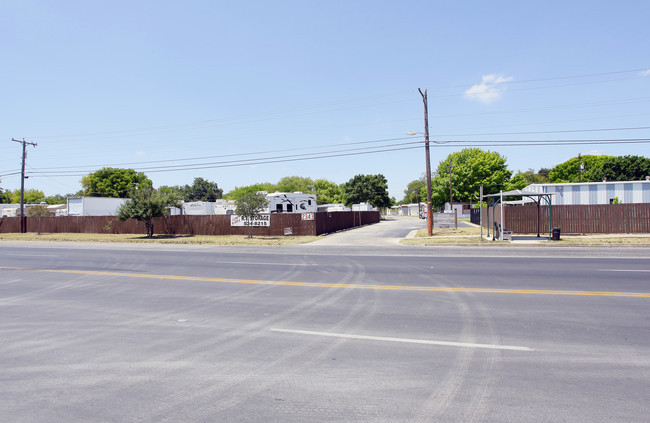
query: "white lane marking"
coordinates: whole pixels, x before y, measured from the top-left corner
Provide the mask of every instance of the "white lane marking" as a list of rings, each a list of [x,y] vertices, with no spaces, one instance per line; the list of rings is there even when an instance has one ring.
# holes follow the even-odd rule
[[[650,272],[650,269],[598,269],[598,271],[605,272]]]
[[[36,254],[18,253],[8,253],[7,256],[18,256],[37,257],[60,257],[60,255],[50,254]]]
[[[351,339],[390,342],[409,343],[431,345],[474,348],[495,349],[504,350],[527,351],[533,351],[533,349],[525,346],[513,346],[489,344],[481,344],[460,342],[438,341],[402,338],[384,337],[334,333],[300,330],[272,328],[270,331],[297,334],[310,335]]]
[[[312,264],[290,263],[269,263],[247,262],[239,262],[232,261],[228,262],[215,262],[215,264],[236,264],[257,265],[265,265],[286,266],[317,266],[317,264]]]

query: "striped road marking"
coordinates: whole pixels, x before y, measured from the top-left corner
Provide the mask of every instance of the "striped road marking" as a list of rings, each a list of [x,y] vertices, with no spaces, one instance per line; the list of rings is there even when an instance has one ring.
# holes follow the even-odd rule
[[[525,346],[513,346],[489,344],[483,344],[459,342],[439,341],[415,339],[371,336],[361,335],[345,334],[311,331],[274,328],[270,331],[277,332],[317,336],[359,340],[365,340],[385,342],[405,343],[431,345],[474,348],[523,351],[533,351],[533,349]]]
[[[13,267],[0,267],[0,269],[30,271],[54,273],[135,278],[193,281],[208,282],[265,285],[334,288],[386,290],[427,292],[453,292],[476,293],[513,294],[548,295],[590,296],[617,297],[650,298],[650,293],[591,291],[540,290],[532,289],[513,289],[479,288],[432,287],[424,286],[394,285],[360,284],[319,283],[303,282],[277,281],[218,278],[168,275],[145,274],[118,272],[53,269],[32,269]]]

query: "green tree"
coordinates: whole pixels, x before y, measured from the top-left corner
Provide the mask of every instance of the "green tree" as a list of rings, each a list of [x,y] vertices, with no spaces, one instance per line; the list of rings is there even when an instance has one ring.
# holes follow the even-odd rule
[[[1,187],[0,190],[0,204],[4,204],[12,202],[11,201],[11,197],[9,191],[3,191]]]
[[[404,191],[404,197],[401,203],[404,204],[409,204],[421,202],[423,201],[426,202],[426,183],[425,176],[420,177],[422,178],[410,182],[407,187]]]
[[[7,203],[9,202],[9,198],[6,194],[6,193],[1,186],[0,189],[0,204]],[[1,183],[1,179],[0,181]]]
[[[549,178],[549,174],[551,169],[547,168],[540,168],[538,172],[536,173],[545,179],[545,182],[548,182]]]
[[[440,207],[450,200],[450,173],[449,166],[451,165],[452,194],[454,202],[469,202],[480,192],[480,185],[484,185],[484,194],[490,194],[498,192],[502,189],[506,189],[506,184],[513,173],[507,169],[506,158],[496,152],[486,151],[477,148],[468,148],[449,154],[447,158],[439,163],[436,176],[432,179],[432,207]]]
[[[313,182],[314,188],[314,193],[317,197],[317,204],[336,204],[343,203],[343,192],[341,186],[335,183],[325,179],[318,179]]]
[[[534,169],[529,169],[524,172],[519,172],[514,176],[520,175],[526,180],[527,185],[534,184],[539,184],[548,182],[548,169],[542,169],[541,168],[539,172],[535,172]]]
[[[63,195],[59,194],[54,194],[56,195],[46,197],[44,200],[48,205],[52,205],[61,204],[67,203],[67,198],[73,196],[72,194]]]
[[[276,184],[275,189],[280,192],[293,192],[314,193],[314,181],[310,178],[306,177],[292,176],[284,177]]]
[[[387,181],[383,174],[369,175],[359,174],[342,185],[344,201],[347,206],[363,202],[368,202],[374,207],[382,208],[383,207],[390,207],[392,204],[388,192]]]
[[[504,189],[505,191],[516,190],[521,190],[527,186],[530,185],[525,176],[521,173],[518,173],[515,175],[506,182]]]
[[[81,182],[84,196],[124,198],[128,198],[130,193],[137,187],[144,188],[148,187],[152,189],[152,182],[144,173],[136,171],[132,169],[123,169],[106,167],[89,174],[82,178]]]
[[[265,183],[260,183],[247,186],[240,187],[236,187],[232,190],[227,193],[224,197],[228,200],[236,200],[246,194],[251,193],[255,193],[259,191],[265,191],[270,193],[276,191],[276,186],[273,184],[267,182]]]
[[[30,190],[25,190],[24,195],[24,203],[39,203],[44,201],[45,197],[44,193],[42,191],[34,189],[28,189]],[[8,191],[9,197],[8,197],[11,203],[20,203],[20,189],[17,189],[13,191]]]
[[[28,217],[37,219],[37,234],[40,235],[41,233],[41,218],[51,216],[51,213],[47,206],[41,205],[36,205],[28,208],[26,213]]]
[[[161,194],[174,196],[174,197],[182,199],[183,198],[184,188],[185,187],[177,185],[171,186],[163,185],[158,188],[158,190]]]
[[[636,156],[626,155],[628,156],[609,157],[603,164],[600,176],[598,174],[600,180],[605,179],[609,181],[626,181],[643,180],[646,176],[650,176],[650,159],[642,156]]]
[[[161,193],[149,186],[145,186],[134,189],[130,199],[125,202],[118,210],[117,216],[120,221],[124,221],[130,218],[145,222],[146,233],[149,238],[153,237],[154,229],[153,219],[167,215],[167,207],[180,207],[179,198]]]
[[[596,182],[602,180],[603,170],[603,166],[605,162],[612,158],[611,156],[599,155],[585,155],[580,158],[575,157],[557,165],[549,171],[549,181],[555,183],[575,183],[579,181],[579,165],[581,162],[584,166],[581,176],[582,182]]]
[[[208,181],[200,177],[194,178],[193,185],[185,185],[182,190],[183,192],[183,200],[187,202],[200,201],[206,201],[213,202],[221,198],[223,194],[223,190],[219,188],[217,183]]]
[[[268,206],[268,200],[264,194],[253,192],[242,193],[235,201],[236,207],[235,213],[240,216],[241,216],[250,221],[261,211]],[[253,226],[250,224],[248,238],[253,238]]]

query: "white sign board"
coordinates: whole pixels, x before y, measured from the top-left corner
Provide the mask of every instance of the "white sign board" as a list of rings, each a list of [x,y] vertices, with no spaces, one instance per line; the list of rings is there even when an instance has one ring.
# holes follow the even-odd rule
[[[302,213],[302,220],[307,221],[313,221],[314,219],[314,213],[308,212],[310,213]]]
[[[270,215],[258,215],[254,216],[250,219],[246,218],[242,216],[235,215],[231,215],[231,226],[234,227],[242,227],[240,226],[248,227],[252,226],[257,227],[270,227]]]

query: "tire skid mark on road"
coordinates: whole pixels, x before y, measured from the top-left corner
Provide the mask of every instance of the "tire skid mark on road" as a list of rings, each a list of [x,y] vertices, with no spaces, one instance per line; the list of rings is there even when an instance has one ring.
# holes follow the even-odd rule
[[[219,374],[234,375],[220,380],[218,387],[211,381],[204,382],[192,388],[192,394],[188,396],[187,392],[171,398],[166,398],[166,405],[157,409],[156,419],[175,421],[173,414],[182,404],[203,402],[211,413],[204,418],[214,417],[215,413],[232,408],[279,381],[282,376],[287,374],[286,363],[291,362],[290,370],[292,374],[307,367],[315,361],[315,351],[322,351],[318,341],[304,343],[287,351],[283,355],[266,362],[262,362],[249,369],[239,369],[236,364],[225,365],[217,364]],[[252,323],[243,328],[230,331],[231,339],[225,343],[221,339],[213,352],[219,354],[255,341],[268,335],[268,327],[287,319],[304,319],[340,301],[342,297],[350,294],[350,290],[336,289],[327,291],[282,313]],[[340,265],[352,268],[343,279],[355,280],[357,273],[354,269],[354,262],[345,260]],[[275,368],[281,369],[277,376],[260,378],[260,374],[267,373]],[[235,389],[243,385],[249,385],[244,389]],[[296,360],[302,356],[303,360]]]
[[[288,350],[276,359],[247,374],[242,376],[236,384],[229,387],[228,395],[222,395],[219,401],[210,403],[210,407],[225,411],[276,385],[295,379],[295,375],[299,374],[320,362],[343,344],[340,340],[323,346],[322,341],[312,340],[308,342],[303,342],[298,346]],[[375,298],[372,308],[368,310],[367,292],[354,292],[357,297],[354,304],[334,327],[340,330],[353,323],[355,327],[347,330],[352,330],[370,320],[378,309],[378,302]],[[365,274],[365,269],[355,262],[346,260],[345,267],[349,269],[343,279],[350,282]],[[277,404],[279,412],[289,413],[293,418],[304,409],[298,404]],[[232,396],[230,391],[235,392],[234,386],[248,384],[244,390],[247,394]],[[274,377],[260,378],[259,371],[274,372]],[[321,310],[337,303],[331,301],[329,304],[322,304]],[[312,312],[300,317],[301,321]],[[305,419],[309,419],[309,415],[304,415]],[[292,363],[288,368],[285,363]]]
[[[440,383],[436,384],[431,393],[418,412],[414,417],[413,421],[420,422],[438,421],[441,417],[446,416],[447,410],[457,395],[467,376],[476,349],[471,348],[459,348],[456,352],[453,361],[447,373]],[[469,343],[475,343],[476,339],[471,309],[461,295],[455,291],[451,291],[457,309],[462,323],[461,333],[459,335],[459,341]],[[436,275],[440,279],[444,279],[449,283],[454,283],[447,278]]]

